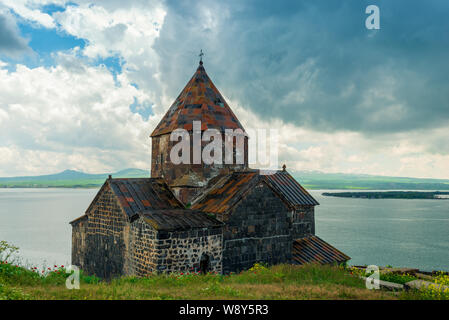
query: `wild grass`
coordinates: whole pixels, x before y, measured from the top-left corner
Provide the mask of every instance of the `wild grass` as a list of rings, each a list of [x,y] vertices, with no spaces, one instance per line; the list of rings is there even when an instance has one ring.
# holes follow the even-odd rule
[[[285,264],[268,267],[261,264],[256,264],[249,270],[236,274],[223,275],[214,273],[202,275],[195,273],[161,274],[151,274],[145,277],[123,277],[105,281],[93,276],[85,275],[81,270],[80,275],[80,288],[69,290],[66,286],[66,280],[70,276],[65,267],[56,265],[42,269],[35,267],[26,267],[1,259],[7,250],[0,251],[0,300],[6,299],[15,300],[29,299],[38,300],[73,299],[77,300],[138,299],[271,299],[294,300],[317,299],[449,299],[448,293],[431,288],[425,291],[391,292],[379,290],[367,290],[364,281],[350,267],[312,264],[300,266]],[[447,276],[441,275],[435,279],[435,283],[448,284],[449,280]]]
[[[62,267],[46,270],[42,275],[42,270],[34,271],[19,266],[3,263],[0,267],[0,299],[161,299],[311,299],[396,299],[396,296],[388,292],[367,290],[362,280],[349,274],[344,268],[333,266],[324,266],[316,265],[296,266],[284,264],[267,268],[265,267],[228,275],[212,274],[200,275],[195,273],[189,274],[154,274],[144,278],[130,277],[115,278],[108,282],[81,274],[80,290],[68,290],[65,285],[68,275]]]

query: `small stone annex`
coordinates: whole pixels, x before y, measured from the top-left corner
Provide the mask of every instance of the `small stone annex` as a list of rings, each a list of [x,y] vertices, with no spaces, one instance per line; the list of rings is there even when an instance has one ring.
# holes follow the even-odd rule
[[[350,258],[315,235],[314,207],[319,203],[284,168],[269,175],[248,167],[248,136],[226,101],[211,81],[201,61],[195,73],[152,133],[151,177],[144,178],[115,179],[110,176],[103,185],[84,214],[72,222],[72,264],[81,268],[84,272],[104,278],[125,275],[144,276],[154,272],[208,272],[229,273],[248,269],[258,261],[269,264],[286,263],[300,264],[309,263],[344,263]],[[243,162],[230,164],[219,164],[193,163],[194,154],[190,154],[191,164],[174,164],[170,159],[170,150],[177,143],[170,140],[171,133],[178,128],[185,129],[191,137],[193,133],[193,121],[201,121],[201,130],[216,129],[224,136],[225,129],[240,129],[243,137]],[[202,141],[201,150],[207,145]],[[238,152],[234,149],[234,161]]]

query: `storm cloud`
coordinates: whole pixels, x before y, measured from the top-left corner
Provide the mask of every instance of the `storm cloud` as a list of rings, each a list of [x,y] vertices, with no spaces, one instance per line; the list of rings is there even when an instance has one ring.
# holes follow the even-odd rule
[[[245,106],[265,119],[279,118],[289,123],[328,132],[347,130],[370,134],[381,134],[444,126],[449,123],[449,18],[449,3],[441,1],[379,1],[381,20],[381,30],[366,30],[365,25],[365,8],[374,1],[320,1],[287,2],[265,1],[198,2],[181,5],[176,1],[168,2],[168,12],[160,35],[155,44],[156,51],[168,62],[162,66],[162,75],[171,86],[168,90],[174,95],[181,89],[191,71],[179,72],[192,62],[192,51],[201,48],[206,52],[205,65],[208,71],[219,76],[213,78],[226,96],[237,98]]]

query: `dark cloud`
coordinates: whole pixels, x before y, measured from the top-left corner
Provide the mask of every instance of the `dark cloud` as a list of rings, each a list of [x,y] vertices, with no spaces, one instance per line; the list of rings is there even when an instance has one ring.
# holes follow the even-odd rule
[[[264,118],[279,117],[288,122],[325,131],[350,130],[372,134],[430,128],[446,125],[449,120],[449,19],[449,3],[437,0],[421,1],[375,1],[380,8],[381,30],[366,30],[365,25],[365,8],[374,1],[298,1],[293,2],[271,1],[235,1],[223,2],[199,1],[185,2],[167,2],[167,16],[155,49],[166,62],[162,68],[161,79],[170,84],[169,91],[175,97],[194,71],[197,53],[201,47],[206,52],[205,61],[206,69],[221,91],[232,99],[236,99]]]
[[[9,14],[0,12],[0,54],[4,54],[10,57],[15,57],[29,51],[28,40],[24,39],[20,34],[19,30],[16,25],[15,21],[13,19]]]

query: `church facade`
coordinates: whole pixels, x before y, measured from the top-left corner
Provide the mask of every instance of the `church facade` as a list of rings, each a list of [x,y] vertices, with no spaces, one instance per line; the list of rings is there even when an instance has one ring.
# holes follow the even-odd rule
[[[271,264],[286,263],[301,264],[313,262],[320,263],[344,263],[350,258],[315,235],[315,207],[318,203],[284,168],[269,175],[248,167],[248,135],[221,94],[210,79],[201,61],[195,73],[152,133],[151,178],[114,179],[109,176],[84,214],[72,222],[72,264],[78,266],[86,272],[104,278],[125,275],[144,276],[154,272],[212,272],[223,273],[236,272],[247,269],[257,262]],[[222,135],[225,142],[225,129],[232,129],[236,134],[232,139],[232,161],[219,164],[194,161],[194,122],[201,122],[200,132],[213,128]],[[169,138],[176,129],[185,129],[191,144],[190,162],[175,164],[171,159],[171,152],[176,143]],[[199,147],[201,151],[205,148],[204,140]],[[239,139],[242,149],[235,148]]]

